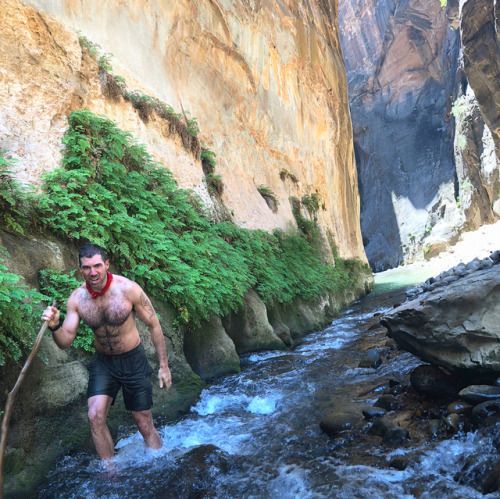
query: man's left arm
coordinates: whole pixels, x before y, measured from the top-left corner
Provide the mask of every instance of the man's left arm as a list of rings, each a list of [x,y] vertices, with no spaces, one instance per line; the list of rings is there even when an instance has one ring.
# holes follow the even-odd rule
[[[148,328],[151,336],[151,339],[158,357],[160,366],[158,374],[161,389],[164,385],[167,390],[171,387],[171,375],[167,359],[165,340],[162,331],[161,326],[155,311],[151,302],[143,290],[137,284],[138,290],[134,289],[134,307],[139,318]]]

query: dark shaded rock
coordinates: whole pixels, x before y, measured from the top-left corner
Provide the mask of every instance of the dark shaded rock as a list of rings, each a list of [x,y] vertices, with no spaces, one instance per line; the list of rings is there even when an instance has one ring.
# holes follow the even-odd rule
[[[366,351],[365,352],[359,364],[359,367],[364,368],[369,368],[376,369],[381,365],[382,361],[380,354],[377,348],[373,348]]]
[[[369,428],[368,433],[371,435],[380,436],[384,436],[390,429],[394,428],[394,423],[390,419],[385,417],[382,417],[376,420],[375,420],[371,427]]]
[[[208,444],[196,447],[185,454],[176,461],[177,470],[175,478],[168,485],[173,497],[200,498],[213,498],[217,497],[217,492],[214,478],[218,475],[227,475],[235,465],[235,462],[230,455],[214,445]]]
[[[500,250],[496,250],[490,254],[490,258],[495,264],[500,263]]]
[[[357,423],[362,419],[360,414],[356,413],[348,412],[337,412],[327,416],[320,421],[320,427],[323,432],[332,437],[338,436],[342,432],[346,431],[350,429]]]
[[[377,407],[385,409],[386,411],[390,411],[395,410],[399,407],[399,405],[396,398],[392,395],[388,394],[384,394],[375,402],[374,407]]]
[[[500,457],[496,456],[486,456],[474,454],[468,458],[462,469],[454,477],[457,482],[463,485],[467,485],[479,490],[484,494],[498,491],[500,487]]]
[[[459,396],[466,401],[472,404],[477,404],[489,400],[500,399],[500,386],[482,385],[472,385],[463,389],[459,392]]]
[[[476,425],[484,424],[488,424],[500,421],[500,399],[496,399],[481,403],[475,406],[472,411],[472,419]]]
[[[397,427],[389,429],[384,435],[383,438],[383,443],[390,445],[398,445],[402,443],[409,438],[409,434],[408,430],[404,428]]]
[[[290,347],[292,344],[292,340],[291,336],[290,329],[284,322],[281,316],[280,310],[278,306],[271,306],[267,308],[267,314],[269,322],[273,328],[274,332],[283,342],[286,346]]]
[[[389,394],[394,395],[392,396],[397,396],[403,393],[407,390],[408,385],[406,384],[397,384],[399,385],[394,386],[389,390]]]
[[[459,380],[458,376],[446,374],[443,370],[438,367],[429,365],[420,365],[411,372],[410,379],[411,384],[418,392],[433,396],[454,396],[458,394],[459,390]]]
[[[395,456],[390,460],[389,464],[391,467],[401,471],[405,470],[408,466],[410,464],[411,460],[409,456],[405,454],[406,455],[399,455]]]
[[[498,3],[490,0],[468,0],[463,2],[461,18],[461,28],[464,62],[464,69],[479,104],[483,116],[491,131],[497,150],[500,150],[500,109],[496,103],[500,102],[500,61],[498,56],[500,49],[500,41],[497,34],[498,30]]]
[[[385,415],[387,411],[383,408],[379,407],[370,407],[372,408],[363,409],[362,412],[363,416],[368,420],[373,420],[381,417]]]

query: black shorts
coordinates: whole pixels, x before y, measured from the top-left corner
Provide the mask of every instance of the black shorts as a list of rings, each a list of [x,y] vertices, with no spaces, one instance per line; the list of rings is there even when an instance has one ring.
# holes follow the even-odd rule
[[[153,370],[148,361],[142,343],[127,353],[115,355],[107,355],[96,351],[92,360],[87,366],[89,373],[89,380],[87,392],[87,398],[98,395],[109,395],[114,401],[121,387],[126,410],[137,411],[149,410],[152,406],[152,385],[151,376]]]

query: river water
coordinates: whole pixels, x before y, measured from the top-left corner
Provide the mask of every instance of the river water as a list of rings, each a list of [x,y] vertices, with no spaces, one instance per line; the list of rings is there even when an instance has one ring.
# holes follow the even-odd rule
[[[318,421],[332,410],[357,409],[373,404],[380,394],[373,387],[386,386],[389,379],[404,379],[420,361],[406,352],[389,356],[377,370],[357,368],[363,351],[380,341],[380,331],[366,329],[374,320],[374,314],[384,312],[404,296],[401,288],[426,277],[395,271],[378,275],[375,292],[354,304],[323,331],[308,335],[300,345],[290,351],[253,353],[242,357],[242,373],[225,377],[209,385],[189,414],[160,428],[165,447],[157,451],[148,450],[133,428],[124,428],[117,444],[117,454],[112,472],[101,469],[95,455],[86,453],[65,457],[49,475],[45,484],[37,493],[40,498],[270,498],[453,498],[500,497],[496,494],[483,495],[464,480],[460,483],[454,479],[472,454],[490,457],[496,454],[492,436],[480,436],[478,432],[461,433],[443,441],[428,441],[412,447],[387,447],[375,438],[369,443],[349,431],[334,440],[320,430]],[[404,470],[393,469],[387,464],[396,455],[416,451],[420,457]]]

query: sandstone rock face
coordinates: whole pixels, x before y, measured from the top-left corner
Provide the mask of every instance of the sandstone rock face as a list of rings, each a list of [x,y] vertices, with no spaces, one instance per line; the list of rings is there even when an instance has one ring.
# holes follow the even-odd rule
[[[494,0],[468,1],[449,0],[445,9],[435,0],[382,0],[339,0],[342,45],[346,62],[361,199],[361,227],[367,256],[373,269],[378,271],[423,258],[435,244],[453,244],[461,230],[472,230],[499,219],[500,171],[498,140],[499,114],[499,43],[495,27],[498,23]]]
[[[112,65],[115,73],[124,77],[130,89],[138,89],[199,120],[201,144],[217,153],[217,174],[221,174],[224,185],[223,200],[236,222],[249,228],[286,229],[296,226],[288,199],[318,192],[323,207],[317,215],[321,228],[332,233],[342,256],[365,259],[359,225],[359,202],[345,74],[339,40],[336,3],[287,0],[283,2],[227,0],[220,2],[205,0],[155,3],[87,0],[83,2],[32,0],[24,3],[14,0],[1,0],[1,58],[0,114],[1,132],[0,147],[20,160],[16,168],[19,178],[38,186],[41,174],[59,165],[61,141],[69,112],[84,107],[106,116],[134,134],[175,175],[181,187],[194,189],[211,208],[200,160],[184,150],[180,139],[154,116],[146,124],[128,102],[103,96],[96,62],[83,52],[74,29],[101,46],[103,53],[113,52]],[[257,190],[261,185],[271,188],[280,203],[275,214]]]
[[[462,2],[461,15],[461,32],[464,60],[464,68],[471,86],[479,103],[483,117],[491,131],[496,145],[497,153],[500,149],[500,40],[498,35],[500,27],[500,0],[467,0]]]
[[[239,372],[239,358],[235,346],[233,342],[226,333],[218,316],[214,316],[208,321],[204,322],[202,326],[198,328],[189,329],[184,336],[184,349],[187,360],[194,370],[202,379],[207,380],[215,377]]]
[[[223,318],[222,322],[227,333],[234,343],[238,354],[261,350],[285,349],[285,344],[275,333],[273,328],[268,321],[266,307],[256,292],[251,289],[245,293],[243,307],[236,312],[232,312]]]
[[[458,34],[449,30],[445,12],[435,0],[418,0],[404,1],[340,0],[339,4],[342,43],[347,69],[361,200],[361,224],[366,253],[373,269],[378,271],[393,267],[413,258],[422,239],[430,233],[441,238],[450,239],[459,213],[455,202],[453,154],[453,129],[449,114],[458,57]]]
[[[432,364],[445,367],[452,371],[469,372],[473,374],[496,374],[500,369],[500,265],[496,264],[488,269],[480,270],[428,292],[396,308],[382,318],[381,323],[388,328],[389,334],[403,348]]]

